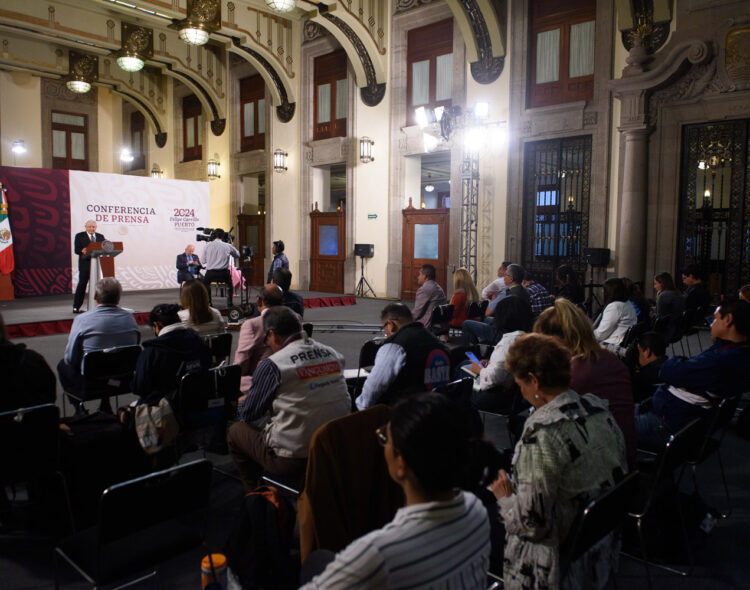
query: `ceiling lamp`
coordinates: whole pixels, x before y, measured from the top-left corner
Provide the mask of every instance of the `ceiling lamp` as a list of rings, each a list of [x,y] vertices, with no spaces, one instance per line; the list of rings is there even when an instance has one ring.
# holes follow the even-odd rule
[[[296,0],[265,0],[267,7],[276,12],[283,13],[290,12],[295,9],[296,5]]]
[[[98,79],[98,58],[90,55],[80,54],[74,51],[69,51],[69,74],[66,78],[66,85],[69,90],[75,93],[87,93],[91,88],[91,84]]]
[[[178,30],[178,35],[182,41],[190,45],[203,45],[208,41],[210,34],[218,31],[221,27],[221,12],[219,0],[187,0],[187,17],[169,26]]]
[[[140,71],[145,66],[145,60],[153,57],[153,32],[151,29],[122,22],[121,25],[121,36],[122,48],[113,54],[116,58],[117,65],[125,71],[130,72]]]
[[[424,188],[425,192],[432,193],[435,189],[434,185],[430,184],[426,184]]]

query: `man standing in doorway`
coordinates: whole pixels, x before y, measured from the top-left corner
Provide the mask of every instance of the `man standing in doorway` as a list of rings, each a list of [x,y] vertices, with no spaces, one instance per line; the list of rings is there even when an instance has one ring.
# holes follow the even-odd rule
[[[97,226],[96,222],[92,220],[88,220],[85,224],[85,231],[77,233],[74,238],[74,253],[79,256],[78,264],[79,272],[78,284],[74,296],[73,309],[73,313],[80,313],[88,283],[90,279],[90,257],[88,247],[91,242],[100,242],[106,239],[102,234],[96,232]],[[95,282],[100,277],[94,277]]]

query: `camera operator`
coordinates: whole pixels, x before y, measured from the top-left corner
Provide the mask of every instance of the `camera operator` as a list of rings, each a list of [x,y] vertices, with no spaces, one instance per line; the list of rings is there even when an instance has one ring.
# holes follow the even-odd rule
[[[229,268],[230,261],[230,257],[240,257],[239,251],[230,244],[224,241],[226,234],[222,229],[217,229],[212,232],[209,243],[206,246],[203,253],[206,271],[203,278],[203,281],[209,293],[209,305],[212,305],[211,300],[211,292],[210,285],[212,282],[225,284],[227,292],[227,308],[232,308],[233,285],[231,275]]]

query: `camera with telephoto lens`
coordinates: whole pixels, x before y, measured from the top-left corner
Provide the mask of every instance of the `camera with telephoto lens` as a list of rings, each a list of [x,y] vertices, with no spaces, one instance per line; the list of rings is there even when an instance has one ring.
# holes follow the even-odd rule
[[[232,244],[234,237],[231,232],[233,228],[228,231],[230,232],[224,232],[222,228],[217,228],[197,227],[196,229],[202,233],[196,234],[196,240],[200,242],[200,241],[204,241],[208,242],[214,240],[217,236],[219,232],[223,232],[223,237],[222,241]]]

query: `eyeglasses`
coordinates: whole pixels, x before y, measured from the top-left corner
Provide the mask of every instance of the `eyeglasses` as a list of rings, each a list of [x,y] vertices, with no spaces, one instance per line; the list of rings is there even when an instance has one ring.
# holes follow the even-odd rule
[[[381,446],[385,447],[388,442],[388,422],[375,430],[375,434],[378,441]]]

